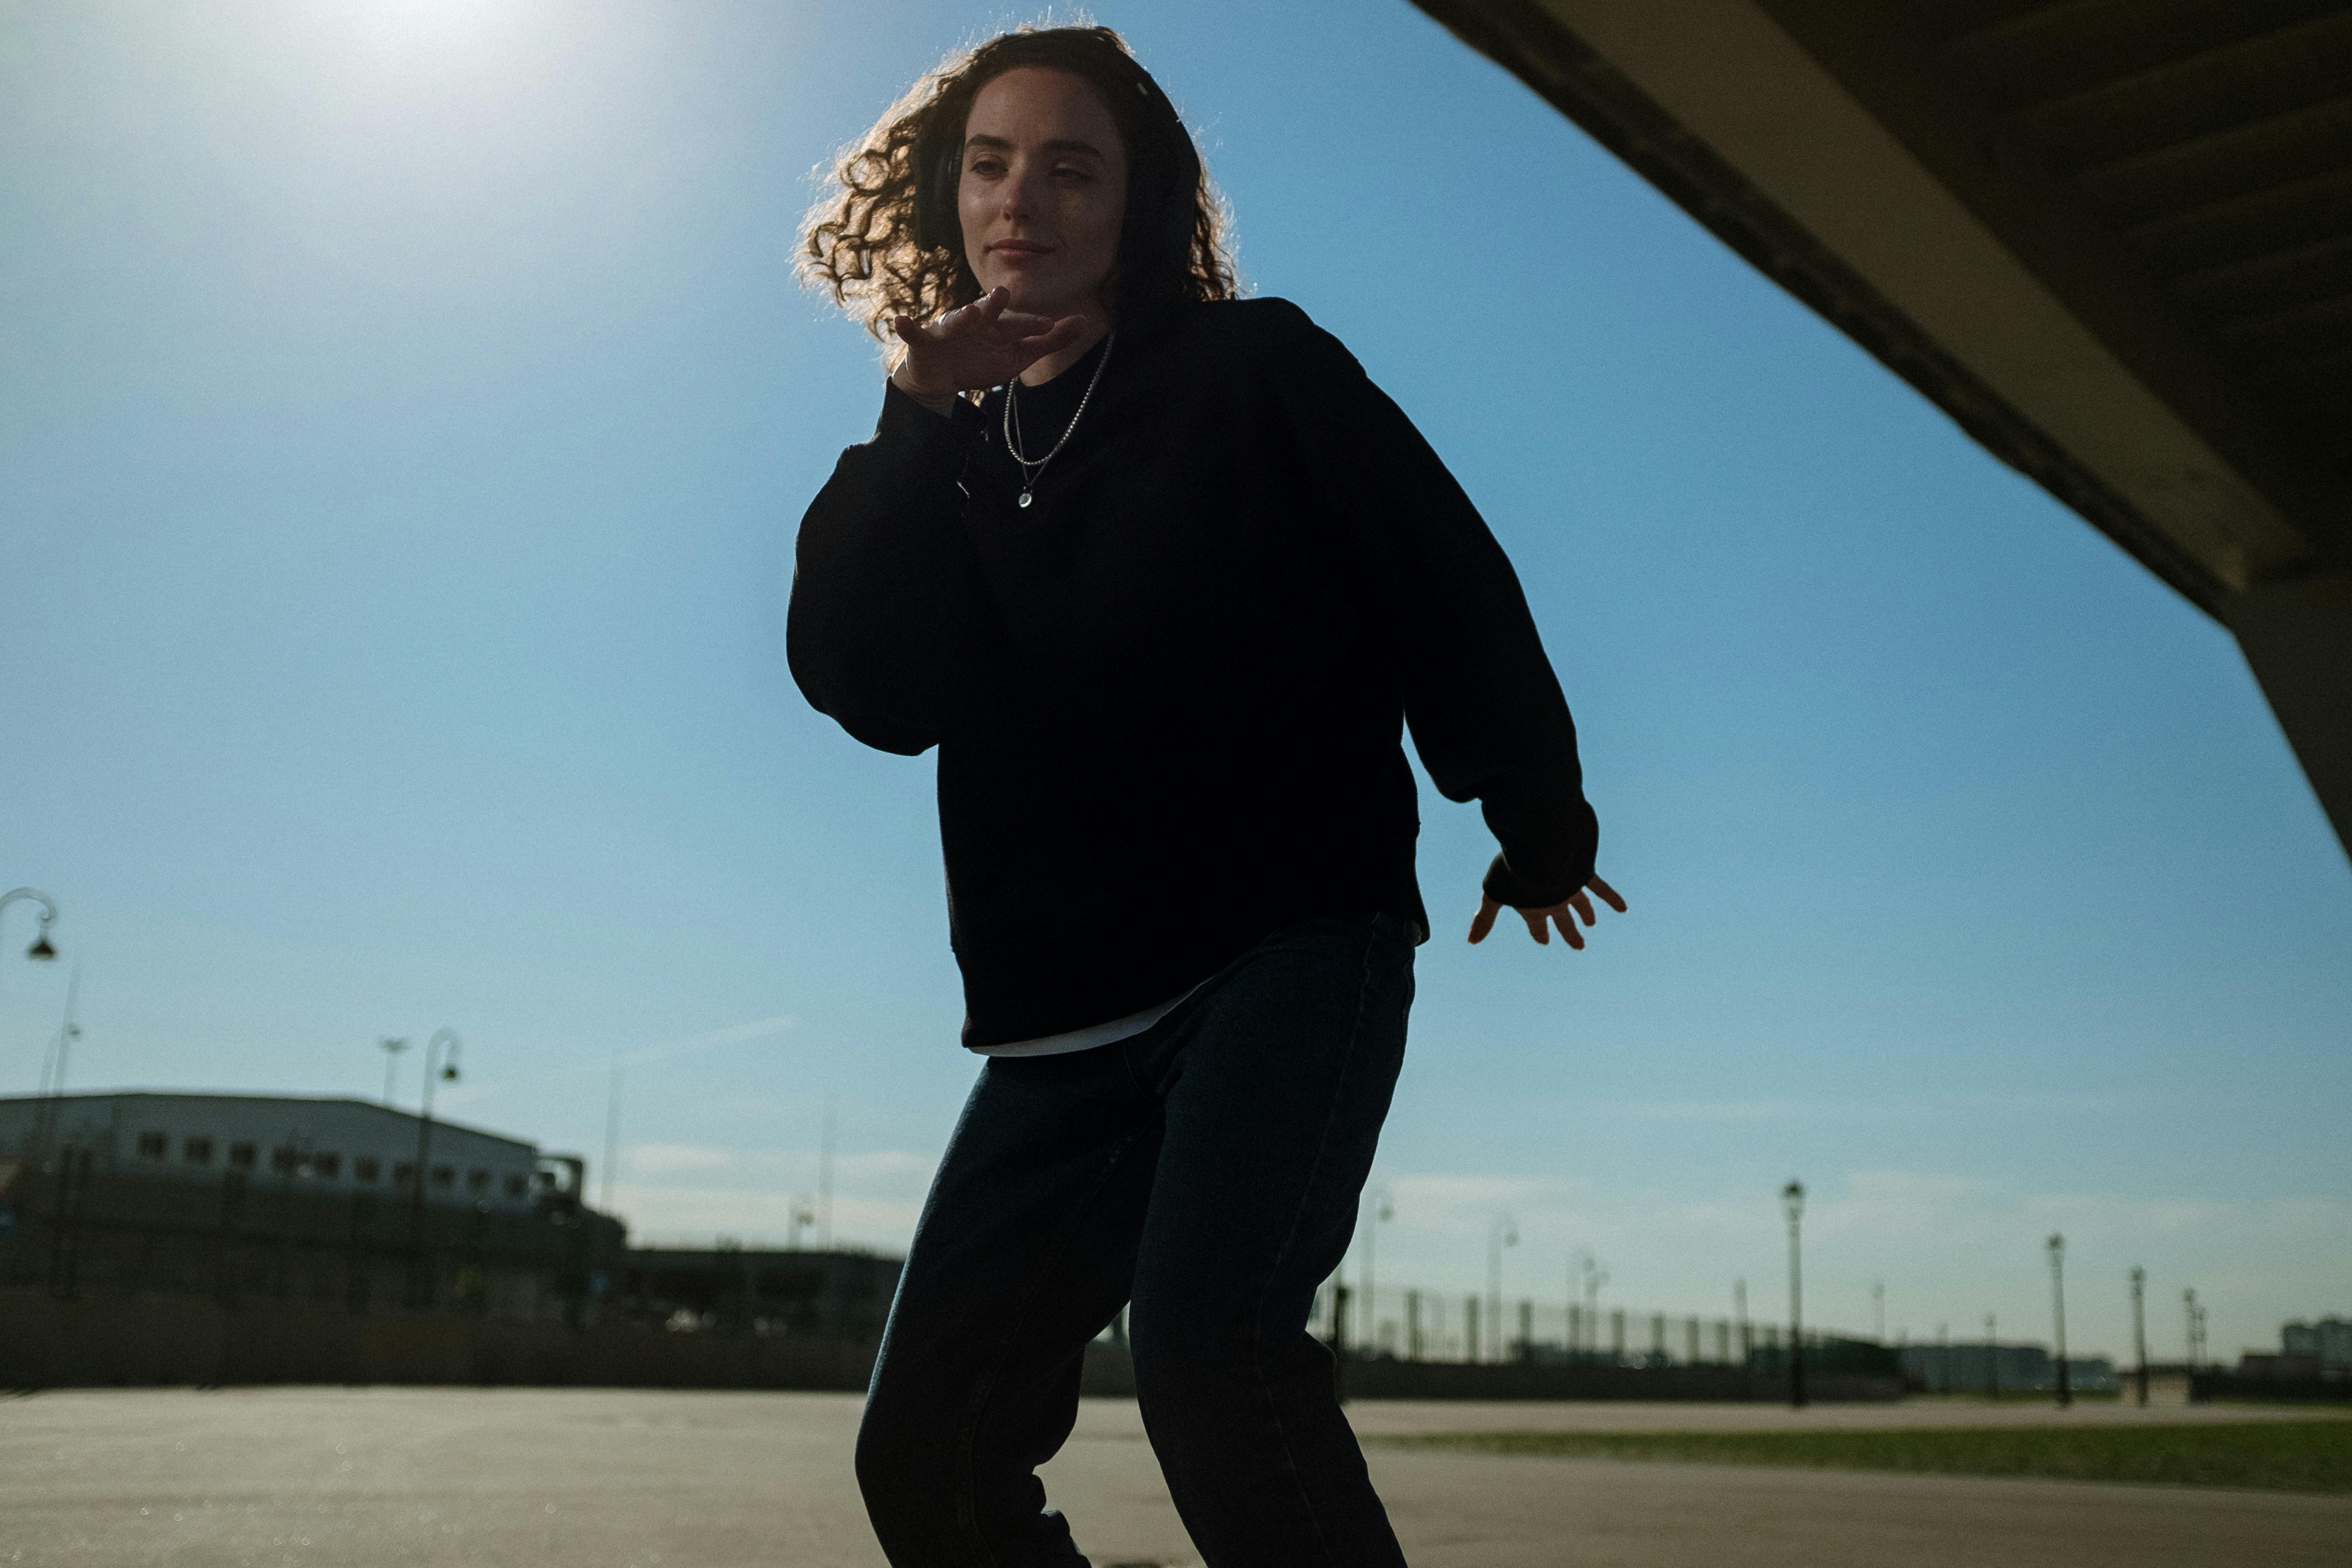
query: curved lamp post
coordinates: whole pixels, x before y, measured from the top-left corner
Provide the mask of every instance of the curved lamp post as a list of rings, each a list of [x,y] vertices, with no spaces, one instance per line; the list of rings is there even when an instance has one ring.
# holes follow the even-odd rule
[[[46,1050],[41,1066],[40,1091],[44,1102],[37,1112],[31,1140],[33,1156],[37,1162],[43,1158],[59,1110],[54,1100],[61,1089],[61,1068],[58,1086],[51,1086],[52,1063],[59,1058],[69,1039],[79,1032],[73,1021],[73,982],[69,984],[65,1022]],[[16,902],[30,901],[39,905],[38,926],[35,939],[24,952],[26,960],[48,963],[57,958],[57,951],[49,940],[49,928],[60,912],[54,900],[37,889],[25,885],[0,894],[0,918],[4,918],[6,909]]]
[[[27,960],[45,963],[53,961],[58,954],[48,937],[49,927],[58,916],[58,907],[50,896],[27,885],[0,894],[0,914],[4,914],[7,907],[16,902],[30,900],[41,906],[38,929],[35,941],[26,951]]]
[[[1801,1318],[1801,1225],[1804,1198],[1802,1184],[1793,1179],[1783,1188],[1781,1195],[1789,1229],[1790,1338],[1790,1402],[1792,1408],[1801,1408],[1807,1404]]]
[[[437,1030],[427,1042],[425,1062],[425,1078],[412,1197],[410,1306],[420,1310],[432,1306],[432,1289],[424,1237],[426,1186],[429,1179],[429,1155],[434,1090],[437,1080],[457,1081],[460,1076],[456,1060],[460,1041],[455,1030],[446,1027]],[[436,1074],[436,1056],[441,1062]]]

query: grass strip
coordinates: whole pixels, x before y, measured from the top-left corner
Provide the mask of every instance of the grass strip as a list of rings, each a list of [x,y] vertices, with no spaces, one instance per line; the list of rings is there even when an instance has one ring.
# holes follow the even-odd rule
[[[2352,1493],[2352,1419],[2282,1422],[1930,1429],[1639,1433],[1471,1432],[1387,1436],[1368,1439],[1401,1447],[1444,1448],[1509,1455],[1925,1473],[2242,1489],[2326,1494]]]

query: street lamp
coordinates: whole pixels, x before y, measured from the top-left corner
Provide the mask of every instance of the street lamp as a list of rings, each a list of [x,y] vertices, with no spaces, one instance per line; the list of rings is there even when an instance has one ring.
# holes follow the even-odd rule
[[[1789,1229],[1790,1338],[1790,1401],[1792,1408],[1801,1408],[1807,1405],[1801,1322],[1801,1225],[1805,1193],[1801,1182],[1792,1179],[1783,1189],[1781,1194]]]
[[[425,1191],[429,1174],[429,1157],[433,1099],[436,1079],[455,1081],[460,1078],[456,1060],[460,1040],[455,1030],[446,1027],[437,1030],[428,1040],[412,1197],[410,1306],[418,1309],[430,1308],[432,1290],[424,1242]],[[441,1062],[437,1076],[435,1068],[437,1055]]]
[[[1593,1255],[1587,1251],[1581,1255],[1580,1263],[1584,1300],[1583,1331],[1591,1356],[1597,1361],[1599,1349],[1598,1294],[1611,1278],[1607,1272],[1599,1268]]]
[[[2066,1347],[2063,1278],[2063,1260],[2064,1245],[2063,1236],[2053,1232],[2046,1242],[2052,1274],[2053,1296],[2053,1317],[2056,1359],[2056,1404],[2061,1409],[2071,1406],[2071,1388]]]
[[[386,1074],[383,1099],[387,1107],[394,1103],[394,1072],[397,1055],[404,1050],[410,1043],[406,1037],[383,1037],[378,1042],[379,1047],[386,1054]]]
[[[1491,1342],[1495,1347],[1497,1360],[1508,1359],[1503,1353],[1503,1312],[1501,1289],[1501,1255],[1504,1247],[1517,1245],[1518,1240],[1514,1223],[1507,1215],[1497,1220],[1490,1230],[1488,1268],[1489,1321],[1492,1326]]]
[[[0,895],[0,915],[10,904],[23,900],[36,901],[41,906],[38,928],[34,942],[26,950],[26,958],[35,962],[47,963],[54,960],[58,954],[48,937],[49,926],[58,918],[58,910],[55,901],[40,890],[28,886],[16,888]]]

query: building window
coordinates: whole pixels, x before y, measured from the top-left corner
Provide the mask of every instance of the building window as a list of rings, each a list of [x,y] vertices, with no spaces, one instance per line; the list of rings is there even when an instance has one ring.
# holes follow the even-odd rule
[[[414,1162],[397,1162],[394,1167],[394,1181],[396,1185],[404,1188],[415,1185],[416,1166]]]
[[[504,1191],[507,1197],[519,1199],[526,1196],[528,1188],[528,1178],[520,1173],[507,1174],[504,1183]]]
[[[436,1187],[452,1187],[455,1182],[455,1171],[449,1165],[433,1166],[431,1173],[432,1184]]]
[[[213,1158],[214,1149],[214,1141],[207,1137],[190,1137],[185,1140],[184,1147],[184,1158],[187,1163],[198,1164],[209,1163]]]
[[[320,1152],[311,1156],[310,1164],[314,1173],[321,1178],[331,1180],[340,1177],[341,1162],[340,1154],[333,1152]]]
[[[491,1182],[491,1173],[486,1169],[477,1169],[468,1172],[467,1184],[469,1191],[479,1193],[488,1191]]]
[[[232,1166],[248,1170],[254,1167],[257,1162],[257,1146],[249,1142],[231,1144],[227,1160]]]
[[[301,1158],[299,1151],[292,1147],[280,1147],[273,1150],[270,1164],[274,1173],[284,1174],[292,1174],[299,1168]]]
[[[381,1170],[379,1162],[375,1157],[361,1156],[353,1160],[353,1179],[358,1182],[371,1184],[381,1180]]]
[[[160,1131],[147,1131],[137,1135],[137,1152],[141,1158],[159,1160],[166,1158],[168,1151],[168,1136]]]

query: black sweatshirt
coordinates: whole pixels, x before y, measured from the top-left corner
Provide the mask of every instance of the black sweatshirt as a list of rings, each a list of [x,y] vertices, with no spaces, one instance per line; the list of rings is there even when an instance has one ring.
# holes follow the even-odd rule
[[[945,417],[889,389],[874,440],[848,449],[802,521],[787,637],[792,672],[809,700],[864,743],[910,756],[939,745],[938,788],[953,942],[966,985],[965,1044],[976,1048],[1069,1031],[1127,1016],[1179,995],[1281,925],[1319,914],[1387,910],[1427,935],[1415,875],[1416,789],[1401,745],[1404,723],[1438,790],[1454,801],[1478,800],[1501,847],[1484,885],[1500,902],[1531,909],[1561,901],[1592,876],[1597,823],[1582,795],[1573,723],[1507,558],[1440,458],[1341,344],[1285,300],[1190,305],[1116,334],[1090,404],[1022,510],[1020,471],[1003,447],[1003,389]],[[1054,446],[1106,350],[1101,346],[1049,384],[1018,391],[1019,443],[1033,460]]]

